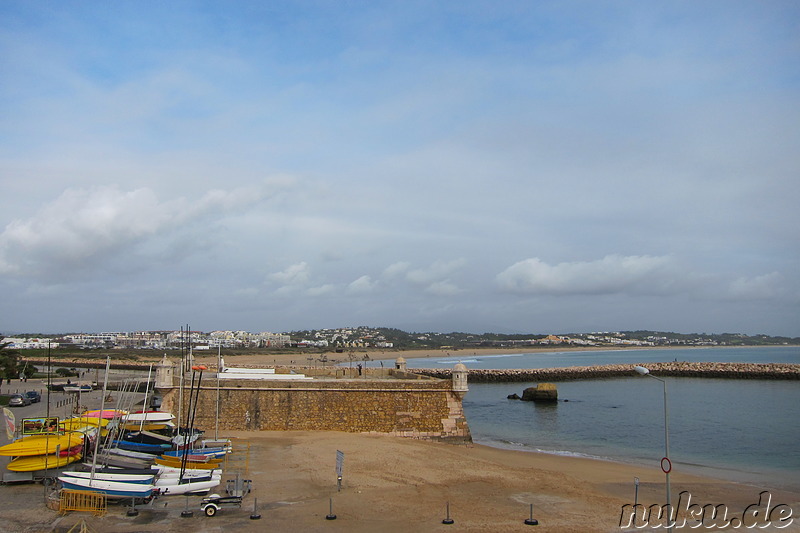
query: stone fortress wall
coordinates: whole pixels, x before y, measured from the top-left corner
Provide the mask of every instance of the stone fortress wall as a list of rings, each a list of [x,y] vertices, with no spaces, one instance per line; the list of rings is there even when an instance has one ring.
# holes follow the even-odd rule
[[[447,380],[423,377],[405,372],[405,365],[400,360],[397,369],[364,369],[362,375],[351,377],[346,369],[333,369],[328,373],[318,372],[313,380],[217,380],[215,371],[206,371],[192,403],[197,405],[193,421],[194,426],[209,433],[216,429],[253,431],[274,430],[334,431],[373,433],[455,442],[471,442],[470,431],[463,411],[462,400],[466,390],[466,370]],[[169,368],[162,363],[157,370],[156,391],[162,398],[161,409],[177,414],[182,399],[184,418],[180,424],[189,425],[185,413],[189,412],[190,390],[193,373],[196,387],[199,372],[188,372],[184,378],[183,395],[180,386],[180,368],[170,364]]]

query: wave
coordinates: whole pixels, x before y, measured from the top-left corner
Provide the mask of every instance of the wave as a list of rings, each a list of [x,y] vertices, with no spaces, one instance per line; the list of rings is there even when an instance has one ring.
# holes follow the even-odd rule
[[[607,461],[620,461],[610,457],[590,454],[568,450],[556,450],[534,447],[524,443],[503,439],[481,438],[473,438],[476,443],[496,448],[519,451],[538,453],[568,457],[573,457]]]
[[[522,352],[518,353],[501,354],[489,355],[482,355],[481,358],[483,359],[506,358],[518,357],[522,357],[527,355],[531,355],[531,353]]]

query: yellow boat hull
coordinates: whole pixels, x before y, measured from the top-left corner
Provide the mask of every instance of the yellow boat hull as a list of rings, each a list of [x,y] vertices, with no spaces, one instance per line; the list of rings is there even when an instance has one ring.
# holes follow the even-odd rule
[[[54,434],[50,435],[35,435],[24,437],[4,446],[0,447],[0,455],[5,456],[38,456],[55,453],[57,449],[63,451],[74,447],[84,442],[84,435],[80,433],[66,433],[58,435]]]
[[[69,418],[62,420],[60,424],[68,425],[81,426],[91,425],[96,426],[101,425],[104,427],[109,424],[110,420],[96,417],[81,416]]]
[[[57,468],[68,465],[82,458],[82,454],[78,453],[71,456],[62,456],[53,454],[49,455],[40,455],[19,457],[11,461],[7,464],[7,469],[11,471],[22,472],[26,472]]]

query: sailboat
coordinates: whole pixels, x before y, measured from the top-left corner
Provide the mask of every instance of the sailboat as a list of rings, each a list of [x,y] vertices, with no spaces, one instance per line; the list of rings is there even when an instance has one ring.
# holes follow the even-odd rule
[[[176,477],[161,477],[156,482],[156,486],[162,495],[173,495],[206,492],[220,484],[221,475],[212,475],[208,478],[185,475],[189,464],[187,453],[181,457],[163,456],[155,460],[156,464],[179,467],[181,468]],[[188,426],[192,428],[196,412],[203,372],[206,368],[204,365],[192,366],[192,379],[187,410],[192,413]],[[196,390],[194,377],[196,371],[199,371]],[[201,463],[205,465],[219,467],[217,463]]]
[[[129,483],[152,484],[156,476],[157,472],[153,471],[143,474],[135,474],[123,472],[95,472],[73,471],[65,471],[61,474],[68,477],[87,479],[95,479],[105,481],[116,481]]]
[[[87,478],[83,478],[65,475],[58,476],[62,488],[69,489],[96,492],[105,494],[109,498],[147,498],[153,495],[155,487],[152,483],[136,483],[117,481],[111,481]]]
[[[206,492],[220,484],[221,480],[221,476],[214,476],[210,479],[200,479],[193,477],[186,477],[185,475],[173,478],[159,478],[156,482],[155,487],[159,489],[161,495],[175,495],[195,493]]]

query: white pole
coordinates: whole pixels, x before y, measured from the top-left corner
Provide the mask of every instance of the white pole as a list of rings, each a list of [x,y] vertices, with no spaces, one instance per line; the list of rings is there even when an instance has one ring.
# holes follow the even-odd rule
[[[110,357],[107,357],[106,367],[102,394],[100,411],[98,419],[98,432],[96,436],[94,453],[93,454],[91,473],[90,479],[93,479],[96,466],[99,444],[101,439],[103,426],[102,422],[103,418],[106,393],[110,363]]]
[[[140,433],[143,429],[144,423],[146,417],[147,407],[147,400],[149,391],[149,387],[151,379],[152,369],[152,362],[149,367],[148,376],[145,393],[143,407],[144,415],[140,423]]]
[[[668,531],[672,533],[673,530],[672,525],[673,510],[671,504],[670,472],[672,465],[670,460],[669,447],[668,414],[667,389],[667,385],[666,380],[662,380],[658,378],[653,378],[663,382],[664,398],[664,417],[665,439],[665,454],[668,464],[669,471],[665,472],[666,480],[666,501],[669,513],[668,520]]]
[[[215,441],[219,439],[218,435],[219,415],[220,393],[220,383],[221,361],[221,342],[218,346],[218,354],[217,377],[217,389],[216,402],[215,425]]]
[[[663,384],[664,406],[664,420],[665,442],[665,458],[667,462],[667,468],[665,469],[662,459],[661,467],[665,474],[666,496],[666,504],[668,513],[667,520],[667,530],[672,533],[673,529],[673,524],[672,520],[674,515],[671,503],[671,498],[670,475],[672,464],[669,455],[669,440],[668,417],[667,385],[666,380],[653,376],[647,368],[638,365],[633,368],[638,374],[649,377],[661,382]]]
[[[177,435],[180,442],[181,430],[182,416],[183,398],[183,394],[185,371],[186,360],[185,345],[182,344],[181,348],[182,348],[180,369],[179,392],[179,399],[177,419]],[[182,343],[186,341],[183,335],[183,326],[181,326],[181,335]]]

